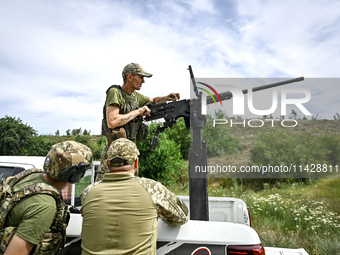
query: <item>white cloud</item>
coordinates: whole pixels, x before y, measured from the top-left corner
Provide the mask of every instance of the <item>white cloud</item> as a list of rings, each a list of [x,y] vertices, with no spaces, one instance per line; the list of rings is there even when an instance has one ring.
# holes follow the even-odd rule
[[[338,70],[333,65],[339,62],[339,46],[337,42],[340,38],[340,34],[334,30],[339,30],[340,26],[339,20],[340,10],[339,2],[335,1],[269,1],[264,3],[263,1],[252,1],[253,6],[249,7],[244,1],[239,6],[239,11],[245,19],[241,18],[243,26],[239,28],[245,41],[253,42],[257,48],[261,47],[266,50],[263,54],[266,60],[272,58],[271,64],[281,68],[286,73],[290,75],[299,75],[297,71],[308,77],[328,76],[331,77],[338,74]],[[332,65],[328,65],[328,60],[333,60]]]
[[[67,129],[80,128],[92,130],[92,134],[99,134],[106,88],[113,84],[122,84],[121,72],[124,66],[131,62],[138,62],[149,72],[155,75],[146,81],[141,92],[152,97],[174,92],[180,92],[183,98],[189,98],[189,74],[187,70],[188,64],[192,65],[196,77],[290,77],[294,76],[327,77],[338,77],[339,55],[339,3],[335,1],[278,1],[214,1],[210,0],[160,1],[146,1],[142,2],[128,1],[80,1],[46,2],[36,0],[30,1],[1,1],[0,8],[0,37],[0,85],[3,91],[0,95],[0,116],[8,115],[19,117],[42,133],[54,133],[58,128],[62,134]],[[334,97],[334,93],[326,96]]]

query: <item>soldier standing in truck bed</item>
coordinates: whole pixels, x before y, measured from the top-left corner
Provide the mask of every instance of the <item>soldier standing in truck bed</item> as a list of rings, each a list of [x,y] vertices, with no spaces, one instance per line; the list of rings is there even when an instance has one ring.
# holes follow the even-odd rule
[[[147,138],[148,132],[148,127],[142,121],[142,116],[150,116],[150,109],[145,105],[152,102],[159,103],[169,101],[175,101],[180,98],[179,93],[170,93],[169,95],[161,97],[150,98],[139,93],[135,90],[140,90],[144,81],[144,77],[151,77],[152,74],[145,72],[139,64],[135,63],[130,63],[124,67],[122,74],[124,84],[121,86],[117,85],[113,85],[106,90],[106,100],[103,109],[102,134],[107,137],[107,141],[102,153],[100,165],[97,171],[96,182],[102,179],[104,174],[109,172],[105,162],[107,158],[107,151],[110,144],[115,140],[119,138],[126,138],[134,142],[139,141],[143,141]]]

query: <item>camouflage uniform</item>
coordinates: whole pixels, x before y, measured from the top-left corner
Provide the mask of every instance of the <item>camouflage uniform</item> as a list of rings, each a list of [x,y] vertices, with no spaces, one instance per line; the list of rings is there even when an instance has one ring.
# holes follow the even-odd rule
[[[3,254],[10,242],[14,234],[16,234],[25,240],[35,244],[35,246],[30,254],[55,254],[64,244],[66,236],[65,230],[69,219],[69,210],[64,206],[60,191],[43,180],[42,175],[45,171],[38,169],[30,169],[20,173],[11,179],[11,183],[3,186],[3,198],[0,213],[1,222],[0,241],[0,254]],[[35,211],[41,217],[45,217],[38,223],[33,223],[34,219],[29,218],[33,216]],[[27,177],[32,184],[21,188],[20,181],[26,181]],[[22,226],[18,217],[25,219],[25,222]],[[28,212],[24,211],[22,206],[28,206]],[[34,236],[29,234],[29,231],[34,231]],[[48,212],[52,214],[43,216],[43,211],[45,214]],[[35,209],[38,202],[40,208]],[[36,238],[40,235],[40,240]]]
[[[156,254],[157,226],[158,217],[162,218],[168,225],[180,225],[188,222],[188,209],[184,203],[165,187],[160,183],[150,179],[136,177],[130,172],[123,173],[109,173],[105,174],[103,180],[95,183],[86,188],[82,196],[82,207],[81,212],[83,217],[82,236],[82,243],[83,255],[92,254]],[[139,154],[138,150],[133,142],[123,138],[115,141],[111,144],[108,153],[108,159],[111,166],[116,166],[133,164]],[[118,158],[121,162],[117,163],[111,161]]]
[[[147,136],[148,130],[145,124],[141,123],[140,117],[137,117],[123,126],[119,127],[114,130],[108,128],[106,114],[106,108],[110,105],[114,103],[119,106],[119,114],[125,114],[130,112],[140,107],[145,105],[149,102],[149,98],[135,91],[131,95],[126,92],[118,85],[112,85],[107,89],[106,94],[106,100],[103,109],[102,131],[102,135],[105,135],[107,137],[107,141],[103,149],[99,168],[97,170],[97,175],[96,180],[98,181],[102,179],[105,173],[109,172],[106,166],[107,152],[108,148],[112,141],[121,138],[127,138],[135,142],[145,140]],[[138,74],[147,77],[151,77],[153,74],[146,73],[140,65],[135,63],[131,63],[126,66],[123,70],[122,75],[123,77],[129,74]],[[112,100],[113,96],[116,99]],[[140,129],[142,125],[143,129]]]
[[[22,239],[35,245],[30,254],[56,254],[61,247],[63,247],[66,237],[66,228],[69,218],[69,210],[64,205],[60,191],[43,178],[44,173],[52,179],[56,181],[61,181],[79,180],[84,173],[92,164],[92,152],[88,147],[79,143],[72,141],[67,141],[53,146],[46,157],[44,165],[45,170],[35,169],[26,170],[6,180],[2,179],[0,187],[1,200],[0,215],[0,254],[2,254],[9,245],[14,234],[18,235]]]

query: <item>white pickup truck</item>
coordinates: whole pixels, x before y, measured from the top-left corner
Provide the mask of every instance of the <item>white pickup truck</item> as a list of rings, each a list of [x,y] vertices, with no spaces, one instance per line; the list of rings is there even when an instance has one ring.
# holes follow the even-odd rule
[[[309,255],[304,249],[291,249],[283,248],[263,247],[259,237],[255,230],[251,226],[251,219],[246,205],[243,200],[235,198],[209,197],[209,221],[204,221],[190,220],[185,224],[181,226],[169,226],[161,220],[159,220],[158,227],[157,250],[157,255],[174,255],[178,254],[199,255],[203,254],[212,255],[226,254],[267,255]],[[42,168],[45,157],[15,156],[0,156],[0,178],[14,175],[26,169],[33,168]],[[67,230],[67,243],[64,249],[60,254],[71,255],[81,254],[81,236],[82,218],[80,213],[71,213],[71,217]],[[71,196],[67,197],[63,194],[65,202],[80,208],[80,202],[79,195],[86,186],[94,181],[95,171],[95,167],[99,165],[99,162],[94,162],[93,168],[88,170],[81,182],[77,184],[73,184],[71,189]],[[189,197],[185,196],[180,197],[189,207]]]

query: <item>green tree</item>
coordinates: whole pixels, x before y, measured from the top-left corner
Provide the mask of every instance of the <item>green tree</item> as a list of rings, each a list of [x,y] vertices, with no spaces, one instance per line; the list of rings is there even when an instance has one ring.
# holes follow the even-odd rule
[[[165,139],[168,139],[173,141],[179,146],[181,154],[183,158],[184,159],[188,159],[188,157],[190,146],[190,129],[187,129],[185,123],[184,118],[181,118],[177,119],[176,123],[171,129],[167,128],[164,132]]]
[[[330,165],[337,165],[340,160],[339,154],[340,152],[340,137],[336,134],[319,134],[316,131],[312,130],[301,132],[290,132],[286,130],[277,129],[273,128],[272,130],[260,132],[256,141],[250,150],[251,160],[253,164],[258,166],[262,165],[267,166],[294,166],[308,169],[313,165],[321,165],[325,164]],[[269,173],[268,176],[272,175],[281,179],[267,179],[266,182],[273,183],[279,180],[285,182],[296,181],[297,179],[288,178],[286,173]],[[305,171],[299,173],[299,169],[296,174],[301,176],[301,180],[306,181],[308,178],[313,177],[314,174],[319,172],[315,169],[311,172]]]
[[[269,131],[260,132],[257,139],[250,152],[252,162],[257,165],[275,165],[277,166],[284,165],[288,166],[292,164],[297,166],[302,165],[310,164],[311,162],[316,163],[328,163],[331,155],[332,155],[330,148],[327,148],[327,142],[323,142],[326,137],[324,136],[314,136],[314,132],[296,132],[290,133],[286,131],[278,129],[273,129]],[[335,148],[339,151],[339,139],[337,139],[331,146]],[[327,141],[332,141],[331,137],[327,136]],[[334,157],[334,161],[338,160]]]
[[[149,125],[149,130],[148,139],[143,142],[137,142],[137,146],[140,152],[139,161],[140,159],[139,168],[140,174],[145,177],[160,181],[165,185],[170,185],[175,183],[180,177],[184,168],[185,161],[184,161],[180,152],[180,146],[176,144],[173,140],[169,140],[163,132],[159,136],[159,144],[155,151],[152,151],[151,148],[150,140],[153,136],[153,132],[157,127],[159,123],[151,122]]]
[[[92,130],[88,131],[85,129],[84,128],[83,135],[90,135],[91,131]]]
[[[73,129],[71,132],[72,136],[75,136],[83,134],[82,133],[82,128],[78,128],[80,129]]]
[[[21,155],[38,156],[46,156],[50,149],[54,143],[54,142],[49,139],[48,136],[38,136],[34,135],[30,143],[24,147],[22,149]]]
[[[292,109],[290,117],[293,119],[297,119],[297,112],[293,109]]]
[[[202,131],[202,138],[206,141],[207,147],[207,151],[208,157],[219,157],[219,156],[231,154],[236,152],[236,149],[242,149],[238,139],[229,134],[227,129],[223,125],[219,125],[213,126],[213,118],[209,115],[207,115],[207,121],[205,126]],[[223,119],[221,113],[217,114],[219,115],[215,114],[216,118]]]
[[[103,136],[98,139],[97,139],[95,143],[91,143],[89,146],[91,149],[93,153],[94,160],[100,160],[104,145],[105,145],[107,138],[104,136]]]
[[[32,144],[34,136],[37,136],[37,131],[30,126],[21,122],[23,121],[19,118],[8,116],[7,115],[0,119],[0,155],[21,155],[23,152],[25,147],[29,147]]]
[[[66,129],[66,134],[67,136],[71,136],[71,130],[69,128],[67,131]]]

